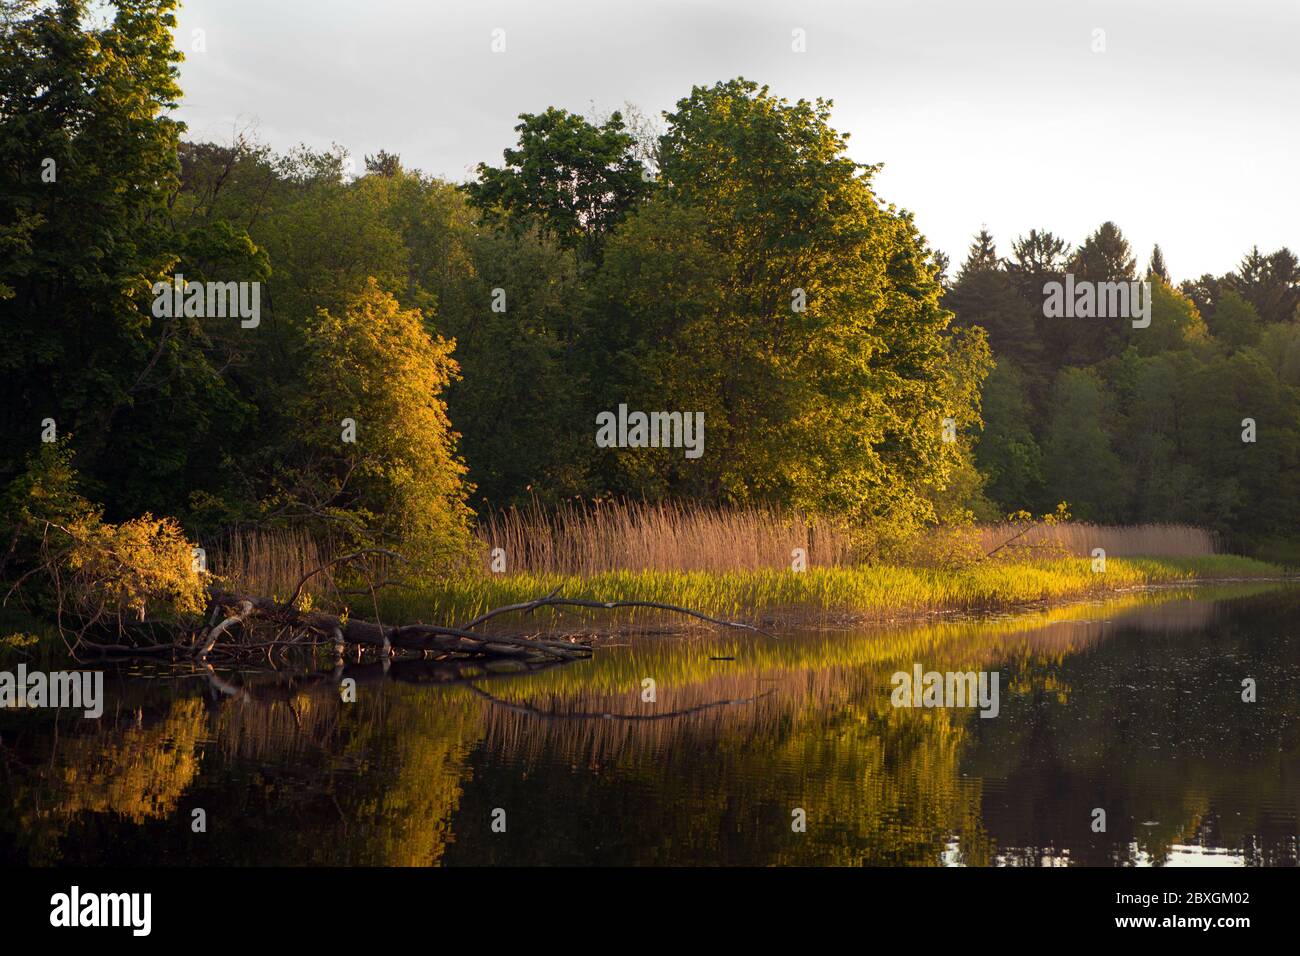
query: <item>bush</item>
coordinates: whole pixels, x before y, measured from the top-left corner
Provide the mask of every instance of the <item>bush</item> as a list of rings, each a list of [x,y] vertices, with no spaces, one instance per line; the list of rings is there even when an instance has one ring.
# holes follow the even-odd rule
[[[115,621],[119,629],[128,617],[143,621],[149,612],[156,618],[201,613],[205,606],[207,574],[196,567],[194,547],[175,520],[145,515],[116,525],[95,521],[86,521],[67,529],[73,541],[61,557],[61,585],[65,611],[71,609],[79,619],[89,623]]]

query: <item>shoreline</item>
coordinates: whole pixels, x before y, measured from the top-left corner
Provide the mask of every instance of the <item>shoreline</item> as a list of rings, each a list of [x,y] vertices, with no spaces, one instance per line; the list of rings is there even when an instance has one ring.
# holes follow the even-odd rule
[[[1242,584],[1300,584],[1300,577],[1278,566],[1230,554],[1198,557],[1109,559],[1106,572],[1092,573],[1090,559],[981,562],[977,565],[951,569],[886,566],[811,568],[801,573],[766,570],[738,572],[608,572],[587,576],[521,573],[497,578],[476,577],[456,580],[381,601],[380,610],[385,620],[432,622],[467,620],[488,607],[528,602],[556,590],[562,597],[601,601],[649,601],[685,606],[717,618],[760,628],[837,629],[860,626],[904,624],[936,618],[1011,613],[1143,590]],[[493,629],[602,637],[686,632],[716,626],[656,610],[618,608],[610,610],[569,609],[537,611],[534,616],[506,616]]]

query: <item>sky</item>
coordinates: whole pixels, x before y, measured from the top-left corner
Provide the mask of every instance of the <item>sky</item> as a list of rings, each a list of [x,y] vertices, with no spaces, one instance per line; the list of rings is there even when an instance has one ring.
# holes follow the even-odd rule
[[[742,75],[789,99],[831,99],[833,126],[851,134],[850,153],[859,162],[885,164],[875,183],[880,198],[912,211],[929,242],[960,264],[974,233],[986,225],[1005,256],[1015,236],[1046,227],[1075,245],[1108,218],[1121,225],[1142,267],[1158,241],[1175,280],[1231,270],[1251,246],[1300,248],[1300,8],[1299,0],[867,0],[642,0],[183,0],[176,34],[189,139],[229,142],[241,130],[276,148],[342,146],[360,161],[382,148],[401,155],[404,165],[455,181],[467,180],[480,160],[499,165],[519,114],[552,106],[599,116],[630,102],[655,119],[698,86]],[[504,52],[492,52],[494,30],[504,30]],[[795,52],[794,30],[803,30],[805,52]]]

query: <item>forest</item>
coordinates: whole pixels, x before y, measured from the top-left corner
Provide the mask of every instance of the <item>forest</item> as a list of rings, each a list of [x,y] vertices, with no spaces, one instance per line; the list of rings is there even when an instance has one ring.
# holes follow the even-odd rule
[[[194,142],[171,114],[181,99],[173,0],[121,0],[111,21],[92,23],[84,0],[4,0],[0,45],[0,413],[0,581],[20,582],[50,557],[82,571],[109,553],[158,557],[139,571],[190,611],[203,603],[176,565],[196,541],[210,547],[242,529],[286,529],[349,547],[391,547],[447,572],[482,560],[473,528],[504,508],[615,500],[797,510],[863,529],[863,541],[900,540],[928,528],[1055,512],[1098,524],[1181,523],[1211,530],[1235,552],[1292,558],[1300,522],[1300,263],[1290,250],[1250,250],[1224,274],[1175,277],[1157,245],[1143,266],[1115,222],[1070,239],[1034,227],[1001,252],[982,228],[959,265],[928,244],[911,214],[875,192],[876,167],[849,158],[849,134],[834,128],[831,100],[792,101],[745,77],[696,85],[658,119],[631,108],[597,117],[554,107],[518,116],[517,141],[462,183],[431,177],[384,150],[361,158],[305,145],[279,153],[247,130],[224,142]],[[1150,282],[1151,324],[1046,315],[1044,287],[1069,275],[1076,281]],[[598,424],[623,406],[703,417],[700,454],[598,441]],[[230,308],[207,309],[214,286],[231,291]],[[179,309],[155,307],[167,287],[177,288]],[[209,294],[181,304],[194,283]]]

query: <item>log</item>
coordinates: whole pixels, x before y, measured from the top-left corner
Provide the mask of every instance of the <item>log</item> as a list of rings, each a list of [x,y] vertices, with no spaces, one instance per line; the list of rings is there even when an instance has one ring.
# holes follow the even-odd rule
[[[242,594],[218,593],[211,596],[213,611],[227,611],[227,616],[207,628],[201,636],[195,656],[203,661],[236,624],[246,628],[251,623],[264,623],[315,632],[346,644],[375,648],[389,655],[393,650],[434,651],[455,655],[534,660],[576,660],[591,656],[590,646],[499,634],[485,635],[458,628],[424,624],[388,625],[351,618],[345,621],[336,615],[320,611],[301,611],[268,598]]]

